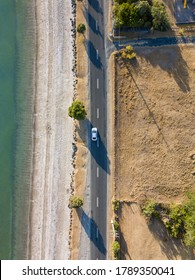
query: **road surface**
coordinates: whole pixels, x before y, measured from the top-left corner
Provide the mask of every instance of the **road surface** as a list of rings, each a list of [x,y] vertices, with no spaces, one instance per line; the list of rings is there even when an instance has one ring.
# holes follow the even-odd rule
[[[89,141],[89,148],[91,155],[91,178],[90,182],[91,192],[91,206],[90,229],[90,251],[91,255],[90,259],[107,259],[107,234],[107,176],[110,172],[109,165],[109,161],[107,153],[107,107],[106,84],[106,63],[104,41],[105,43],[104,32],[104,9],[102,0],[88,0],[88,10],[85,11],[89,27],[89,37],[87,43],[87,50],[89,59],[90,79],[90,88],[91,108],[90,106],[91,117],[89,123],[89,136],[91,140],[91,127],[97,127],[98,131],[98,138],[97,142]]]

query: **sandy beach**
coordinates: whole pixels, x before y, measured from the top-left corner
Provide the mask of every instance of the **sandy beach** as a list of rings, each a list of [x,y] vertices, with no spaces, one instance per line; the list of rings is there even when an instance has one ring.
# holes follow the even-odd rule
[[[34,143],[32,171],[32,179],[30,209],[29,238],[28,243],[28,259],[48,259],[52,260],[57,259],[69,259],[70,255],[69,244],[70,212],[68,205],[69,198],[71,191],[71,176],[73,171],[72,162],[72,148],[74,127],[73,122],[68,116],[68,107],[71,105],[74,93],[74,77],[72,69],[74,65],[73,61],[74,57],[71,19],[73,19],[73,12],[70,0],[36,0],[37,50],[35,84],[34,131]]]

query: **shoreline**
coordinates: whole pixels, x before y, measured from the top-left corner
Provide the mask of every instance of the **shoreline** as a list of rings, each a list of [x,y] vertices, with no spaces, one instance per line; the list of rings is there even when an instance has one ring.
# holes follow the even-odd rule
[[[13,174],[12,209],[12,229],[10,259],[26,259],[26,250],[28,234],[29,206],[29,201],[30,183],[31,179],[30,175],[31,171],[32,145],[32,118],[34,89],[34,84],[35,48],[35,33],[34,2],[26,3],[25,0],[20,0],[14,4],[15,24],[14,36],[15,42],[14,79],[15,84],[14,89],[15,121],[16,125],[13,142]]]
[[[74,132],[74,123],[68,116],[68,108],[71,104],[74,96],[74,73],[73,73],[75,57],[73,42],[72,23],[70,19],[74,19],[72,3],[68,0],[48,1],[41,0],[36,2],[36,28],[37,32],[36,36],[37,44],[35,79],[35,89],[33,123],[34,123],[33,136],[32,182],[31,184],[29,228],[27,259],[69,259],[70,255],[69,239],[70,217],[70,210],[68,207],[69,196],[71,195],[71,185],[73,169],[72,162],[72,157],[73,151],[72,147]]]

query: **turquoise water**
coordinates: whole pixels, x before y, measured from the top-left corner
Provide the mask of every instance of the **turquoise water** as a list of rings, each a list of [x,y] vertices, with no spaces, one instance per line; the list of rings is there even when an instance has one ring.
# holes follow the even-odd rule
[[[27,258],[26,252],[28,233],[29,201],[30,172],[31,162],[32,136],[33,83],[34,73],[35,28],[34,1],[18,0],[0,0],[0,259],[23,259]]]

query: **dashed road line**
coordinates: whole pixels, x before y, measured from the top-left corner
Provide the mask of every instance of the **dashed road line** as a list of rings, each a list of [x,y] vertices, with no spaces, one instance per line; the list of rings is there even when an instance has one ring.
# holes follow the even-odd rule
[[[99,56],[99,52],[97,48],[96,53],[96,58],[98,61]]]
[[[99,89],[99,78],[97,78],[97,89]]]
[[[99,197],[97,197],[97,207],[99,207]]]
[[[97,108],[97,119],[99,119],[99,108]]]
[[[99,179],[99,167],[97,167],[97,176]]]

